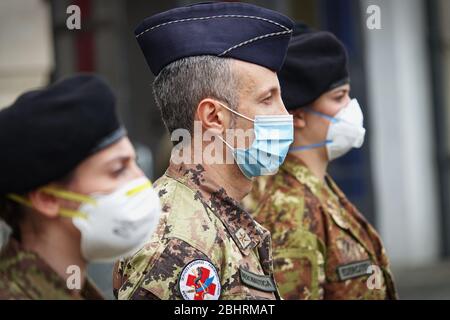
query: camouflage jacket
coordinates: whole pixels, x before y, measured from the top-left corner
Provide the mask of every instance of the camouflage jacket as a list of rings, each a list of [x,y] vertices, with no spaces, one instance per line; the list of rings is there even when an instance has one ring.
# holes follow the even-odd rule
[[[68,289],[66,285],[66,281],[59,276],[49,265],[34,252],[24,250],[16,240],[11,239],[8,243],[2,250],[0,254],[0,299],[22,299],[45,300],[75,300],[82,299],[95,300],[103,298],[95,286],[88,280],[86,282],[80,294]]]
[[[273,271],[270,233],[263,228],[233,199],[228,196],[223,188],[216,184],[201,165],[179,165],[171,164],[164,175],[155,182],[155,189],[159,194],[163,210],[157,231],[147,245],[130,258],[117,263],[113,277],[114,294],[120,299],[193,299],[197,300],[210,299],[274,299],[279,297],[273,278]],[[205,281],[211,281],[212,277],[201,280],[202,274],[215,274],[217,282],[206,286]],[[197,262],[206,269],[191,269],[189,265]],[[195,292],[195,296],[188,296],[190,292]]]
[[[388,259],[379,236],[375,230],[349,201],[328,175],[322,183],[296,156],[289,155],[276,175],[261,177],[256,180],[251,194],[244,199],[245,206],[263,226],[269,229],[272,235],[274,250],[274,275],[283,298],[288,299],[396,299],[397,295],[389,267]]]

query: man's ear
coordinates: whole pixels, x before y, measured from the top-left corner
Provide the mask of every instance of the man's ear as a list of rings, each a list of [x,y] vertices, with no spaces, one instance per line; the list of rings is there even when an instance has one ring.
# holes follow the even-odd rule
[[[60,205],[57,198],[44,192],[40,190],[35,190],[27,194],[30,202],[31,202],[33,208],[41,214],[49,218],[54,218],[58,216],[60,208]]]
[[[230,112],[223,107],[214,99],[206,98],[201,101],[198,105],[195,120],[202,122],[202,127],[206,130],[214,130],[218,134],[222,133],[228,127],[231,120],[230,116]]]
[[[290,112],[293,116],[293,124],[295,129],[301,129],[305,128],[306,124],[306,112],[304,108],[298,108]]]

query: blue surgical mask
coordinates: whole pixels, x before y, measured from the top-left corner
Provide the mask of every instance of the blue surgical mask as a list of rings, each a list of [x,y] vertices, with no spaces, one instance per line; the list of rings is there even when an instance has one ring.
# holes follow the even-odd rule
[[[249,179],[256,176],[269,175],[276,173],[278,169],[284,161],[289,149],[290,144],[293,142],[293,119],[292,115],[258,115],[253,119],[247,117],[237,112],[222,104],[220,105],[239,116],[247,120],[254,122],[254,130],[255,138],[251,146],[247,149],[241,148],[234,148],[220,136],[219,137],[233,152],[236,163],[244,175]]]

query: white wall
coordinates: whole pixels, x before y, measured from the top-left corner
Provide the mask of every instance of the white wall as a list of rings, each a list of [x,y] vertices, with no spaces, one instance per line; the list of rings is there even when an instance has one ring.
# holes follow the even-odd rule
[[[0,108],[4,107],[13,102],[18,95],[25,90],[39,86],[46,85],[51,71],[53,67],[53,56],[50,9],[49,11],[48,1],[36,0],[2,0],[0,3]]]
[[[433,148],[432,125],[432,111],[426,39],[425,16],[421,0],[370,1],[361,0],[362,16],[367,17],[366,10],[368,5],[375,4],[381,8],[382,30],[370,30],[363,25],[366,45],[366,66],[369,94],[372,147],[372,160],[378,224],[383,239],[393,264],[399,266],[409,266],[431,263],[438,258],[439,233],[437,228],[438,212]]]

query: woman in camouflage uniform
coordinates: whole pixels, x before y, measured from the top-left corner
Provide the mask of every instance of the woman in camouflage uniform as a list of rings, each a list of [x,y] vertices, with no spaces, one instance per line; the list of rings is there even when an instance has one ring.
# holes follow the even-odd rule
[[[153,191],[150,184],[136,164],[134,150],[115,113],[115,97],[105,82],[96,76],[80,75],[65,79],[45,89],[26,93],[19,97],[13,105],[0,112],[0,147],[2,154],[0,161],[0,217],[8,223],[12,230],[11,236],[0,252],[0,299],[102,299],[101,295],[86,277],[87,262],[102,259],[115,259],[133,246],[140,246],[151,230],[151,219],[130,221],[127,216],[136,218],[135,211],[139,209],[138,204],[143,203],[146,207],[142,217],[149,218],[149,214],[159,215],[159,202],[156,193],[153,197],[143,189]],[[142,183],[128,198],[118,196],[115,191],[137,179]],[[158,205],[153,211],[148,199]],[[123,207],[131,204],[133,210],[129,212]],[[143,233],[133,222],[146,229]],[[136,237],[129,234],[141,233]]]
[[[274,249],[274,272],[281,295],[286,299],[393,299],[397,297],[385,250],[376,231],[350,202],[326,172],[329,162],[347,152],[353,147],[360,147],[364,139],[363,116],[357,101],[349,98],[350,85],[347,64],[347,56],[344,46],[331,33],[311,30],[298,24],[290,43],[286,61],[279,75],[284,105],[294,117],[294,142],[284,163],[275,176],[263,177],[256,180],[251,194],[243,202],[252,211],[256,220],[271,231]]]

